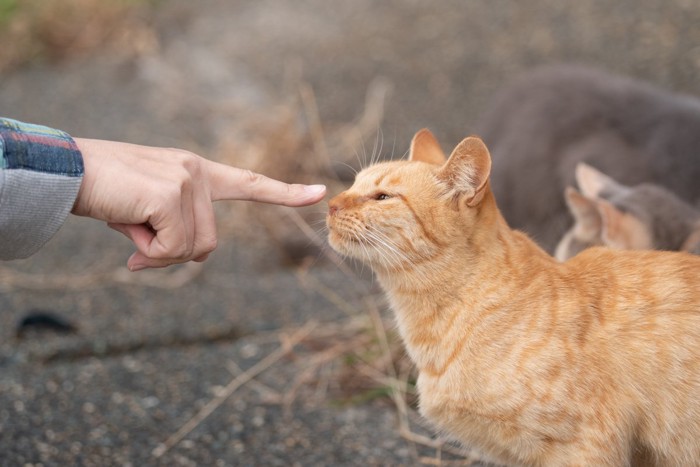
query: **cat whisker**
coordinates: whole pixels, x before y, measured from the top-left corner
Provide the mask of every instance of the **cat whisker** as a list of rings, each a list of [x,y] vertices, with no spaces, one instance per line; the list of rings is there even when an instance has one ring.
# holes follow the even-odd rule
[[[359,229],[355,231],[354,230],[353,235],[357,242],[359,244],[363,251],[364,256],[368,262],[372,262],[372,256],[369,251],[368,246],[375,250],[377,249],[371,239],[367,237],[366,232]],[[365,263],[363,260],[363,265]]]
[[[375,247],[387,264],[389,266],[394,269],[400,269],[405,271],[405,269],[408,259],[403,253],[398,245],[385,235],[378,232],[368,231],[368,236],[373,240]]]
[[[363,153],[362,167],[366,167],[369,165],[368,154],[366,149],[365,144],[364,138],[362,138],[362,155]]]
[[[364,166],[364,161],[361,159],[360,154],[357,148],[357,146],[354,146],[353,149],[354,154],[358,164],[360,171]]]
[[[353,176],[355,176],[359,173],[358,169],[347,163],[342,161],[333,161],[333,164],[343,166],[349,169],[353,174]],[[361,162],[358,156],[358,163],[362,164],[361,163]]]
[[[367,263],[371,262],[372,257],[367,246],[368,245],[372,246],[372,242],[365,236],[363,232],[359,231],[360,233],[355,235],[355,237],[358,241],[362,248],[367,261],[362,261],[362,271],[364,271],[364,268]]]
[[[375,134],[375,139],[370,160],[370,165],[373,165],[377,163],[378,159],[379,136],[379,134],[378,130]]]
[[[397,137],[396,136],[396,130],[394,133],[394,138],[392,143],[391,158],[392,159],[393,159],[395,154]]]
[[[377,246],[382,248],[378,248],[379,251],[384,254],[388,261],[390,261],[392,265],[399,266],[403,265],[404,260],[402,252],[399,250],[398,246],[392,243],[387,237],[379,235],[375,233],[370,233],[371,237]]]
[[[376,153],[375,158],[376,156],[376,161],[374,162],[378,162],[380,160],[383,149],[384,143],[384,136],[381,127],[377,129],[377,138],[380,142],[378,151]]]
[[[380,232],[376,231],[372,231],[372,233],[376,239],[380,241],[392,252],[398,257],[400,262],[405,262],[410,261],[408,257],[403,251],[400,245],[396,243],[386,235]]]
[[[320,230],[327,233],[328,231],[328,226],[327,228],[325,217],[324,219],[320,219],[313,221],[309,222],[309,225],[313,227],[319,227],[320,225]]]

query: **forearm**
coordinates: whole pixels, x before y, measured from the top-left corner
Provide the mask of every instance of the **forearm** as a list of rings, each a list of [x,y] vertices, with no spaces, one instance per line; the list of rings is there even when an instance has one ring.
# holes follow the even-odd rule
[[[73,207],[81,184],[83,173],[83,162],[81,154],[71,137],[62,131],[0,118],[0,259],[5,260],[27,257],[37,251],[58,231]]]

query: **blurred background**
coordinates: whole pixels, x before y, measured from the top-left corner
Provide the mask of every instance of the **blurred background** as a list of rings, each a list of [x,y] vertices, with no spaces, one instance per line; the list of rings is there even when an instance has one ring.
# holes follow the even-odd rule
[[[238,203],[218,203],[220,246],[206,263],[132,274],[123,269],[131,248],[126,239],[97,222],[73,217],[42,251],[30,259],[0,264],[0,465],[463,465],[473,461],[470,453],[436,437],[415,414],[411,367],[404,357],[384,301],[367,268],[337,259],[324,242],[325,203],[298,210]],[[332,196],[350,184],[354,170],[375,158],[403,157],[414,131],[429,126],[447,150],[470,133],[496,92],[521,72],[546,63],[580,63],[645,80],[672,91],[700,95],[700,4],[694,0],[586,1],[445,1],[199,0],[0,0],[0,115],[59,128],[77,136],[181,148],[290,182],[327,183]]]

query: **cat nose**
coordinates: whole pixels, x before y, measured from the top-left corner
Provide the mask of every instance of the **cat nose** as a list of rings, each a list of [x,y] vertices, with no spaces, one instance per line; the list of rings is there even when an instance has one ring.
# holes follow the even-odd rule
[[[328,215],[332,216],[338,212],[341,208],[341,203],[338,198],[337,196],[330,200],[328,205],[329,207],[328,211]]]
[[[331,216],[335,215],[339,211],[348,207],[351,202],[351,198],[345,194],[341,193],[330,200],[328,204],[329,208],[328,214]]]

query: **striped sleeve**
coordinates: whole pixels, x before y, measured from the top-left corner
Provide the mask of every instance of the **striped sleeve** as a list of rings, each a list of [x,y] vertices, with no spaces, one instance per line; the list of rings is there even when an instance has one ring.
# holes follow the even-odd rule
[[[58,231],[70,212],[77,196],[83,177],[83,163],[81,154],[71,136],[62,131],[0,117],[0,261],[28,257],[39,249]]]

